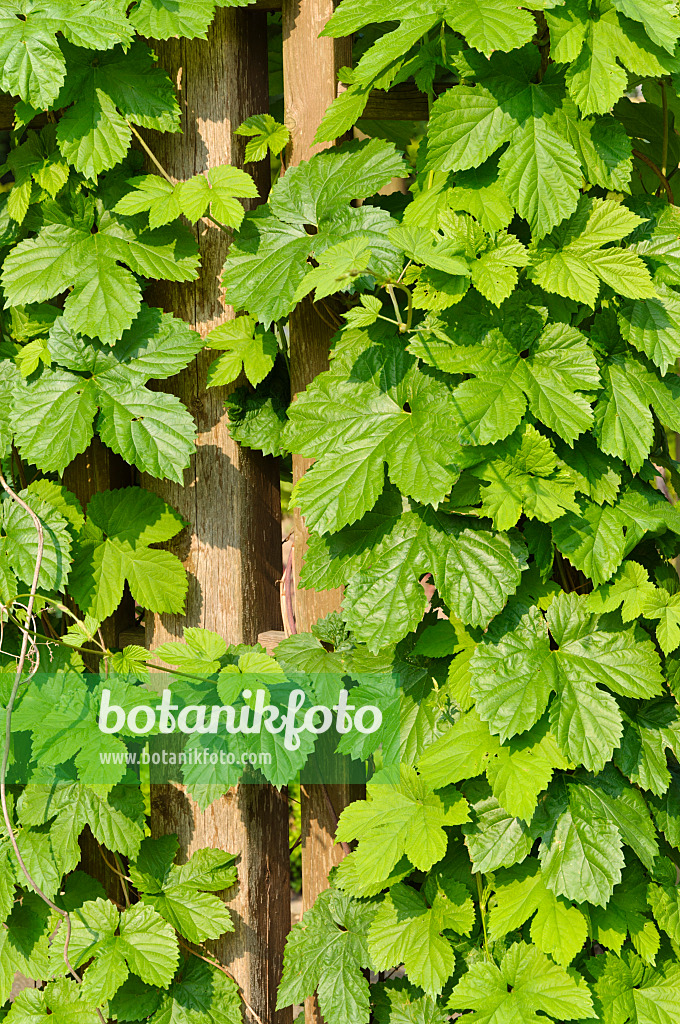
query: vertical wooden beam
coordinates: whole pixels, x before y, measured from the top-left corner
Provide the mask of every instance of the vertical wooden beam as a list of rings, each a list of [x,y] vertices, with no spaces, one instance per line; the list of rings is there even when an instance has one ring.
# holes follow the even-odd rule
[[[147,642],[150,647],[181,636],[186,626],[200,626],[216,631],[230,643],[255,642],[259,631],[279,628],[280,614],[276,580],[282,575],[278,461],[241,448],[230,438],[224,404],[226,389],[206,389],[206,370],[214,356],[203,351],[188,369],[166,384],[192,411],[198,426],[198,443],[191,467],[185,474],[184,487],[145,478],[144,485],[162,495],[189,521],[173,549],[184,561],[190,580],[185,616],[147,616]],[[202,812],[180,785],[152,787],[152,833],[178,832],[182,860],[199,847],[212,846],[240,854],[238,893],[232,901],[236,930],[215,943],[212,949],[240,985],[247,1006],[246,1019],[273,1024],[289,1024],[291,1011],[274,1011],[285,937],[290,927],[290,913],[287,794],[264,785],[244,785],[233,790]],[[154,44],[160,63],[175,81],[182,112],[182,135],[149,136],[149,143],[169,174],[183,180],[221,163],[243,164],[244,140],[232,134],[246,117],[268,110],[266,13],[220,8],[206,41],[177,39]],[[203,221],[197,228],[203,268],[199,281],[186,285],[164,285],[155,289],[153,301],[183,318],[203,335],[235,314],[222,302],[221,275],[230,238]],[[266,197],[269,182],[267,165],[257,165],[259,191]]]
[[[351,64],[352,39],[319,38],[319,34],[333,13],[334,0],[282,0],[285,121],[292,135],[287,155],[287,166],[292,166],[329,147],[330,143],[314,144],[315,133],[327,108],[337,95],[337,74],[340,68]],[[337,818],[345,806],[362,795],[362,788],[334,779],[301,785],[303,910],[310,909],[321,891],[327,888],[329,870],[343,858],[341,848],[334,843]],[[306,299],[292,314],[290,320],[290,356],[292,397],[302,391],[320,373],[328,368],[329,343],[333,333],[317,313],[311,299]],[[297,631],[308,631],[317,620],[340,607],[342,590],[323,591],[303,590],[297,587],[295,609]],[[304,520],[296,508],[294,526],[296,583],[299,575],[308,538]],[[315,997],[305,1002],[305,1024],[324,1024]],[[293,478],[296,483],[310,465],[310,460],[293,455]],[[322,778],[330,750],[319,749],[317,762]]]
[[[129,486],[133,483],[133,469],[104,445],[96,434],[86,451],[76,457],[63,473],[62,482],[79,500],[85,511],[94,493]],[[80,837],[81,860],[78,867],[100,881],[108,895],[115,900],[121,900],[120,879],[107,865],[102,857],[98,843],[88,827]],[[112,649],[119,646],[119,634],[134,625],[135,618],[135,605],[126,586],[122,602],[113,614],[101,623],[102,638],[107,648]],[[86,670],[94,672],[99,670],[98,659],[94,658],[91,664],[86,664]]]
[[[77,456],[65,470],[62,477],[63,484],[77,497],[85,510],[94,494],[103,491],[130,486],[133,481],[133,469],[103,444],[96,434],[85,452]],[[120,632],[130,628],[134,623],[134,603],[127,589],[119,608],[102,623],[101,629],[104,642],[109,649],[119,646],[118,639]]]

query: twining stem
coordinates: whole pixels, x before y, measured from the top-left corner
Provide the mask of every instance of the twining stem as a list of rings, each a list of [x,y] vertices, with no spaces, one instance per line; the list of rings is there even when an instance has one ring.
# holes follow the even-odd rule
[[[141,135],[129,120],[128,125],[139,143],[149,158],[157,168],[168,183],[174,187],[177,183],[168,173],[158,159]],[[202,219],[208,220],[221,230],[224,231],[228,230],[225,226],[218,221],[210,214],[206,213]]]
[[[402,280],[406,272],[410,267],[414,261],[412,259],[408,259],[408,260],[400,274],[398,279],[396,283],[399,284]],[[431,178],[434,172],[430,172],[430,178]],[[431,186],[431,183],[428,184],[428,190]]]
[[[231,980],[236,982],[232,974],[222,965],[215,959],[204,955],[193,948],[182,940],[181,936],[177,935],[178,941],[181,948],[219,970]],[[257,1024],[263,1024],[262,1020],[256,1012],[245,999],[242,991],[240,991],[241,997],[246,1008]]]
[[[132,132],[148,156],[166,180],[174,187],[176,183],[168,173],[132,123],[128,121],[128,124]]]
[[[118,869],[115,873],[119,876],[124,897],[126,909],[129,909],[131,905],[127,881],[127,877],[123,872],[123,866],[119,854],[115,851],[112,852]]]
[[[398,303],[394,291],[394,287],[392,284],[388,284],[386,288],[390,297],[397,319],[398,326],[401,332],[405,331],[406,327],[402,318]]]
[[[4,822],[18,865],[30,886],[46,905],[64,921],[66,932],[63,951],[63,958],[69,973],[79,984],[82,980],[71,963],[69,957],[69,947],[72,927],[69,913],[55,904],[41,889],[28,870],[19,849],[7,803],[6,778],[12,734],[12,716],[29,650],[29,626],[33,617],[33,611],[44,554],[44,531],[41,521],[33,509],[14,492],[0,471],[0,484],[12,500],[28,513],[34,524],[38,537],[38,547],[31,589],[26,607],[25,624],[21,626],[22,640],[15,678],[6,711],[5,741],[0,771],[0,800]],[[34,658],[32,666],[27,678],[27,682],[35,675],[39,666],[39,658]],[[105,1024],[101,1011],[97,1009],[97,1013],[102,1023]]]
[[[667,177],[655,163],[648,157],[636,149],[632,150],[633,155],[647,165],[659,179],[665,190],[669,203],[674,206],[674,195]]]
[[[662,152],[661,171],[664,177],[667,177],[668,148],[669,146],[669,123],[668,100],[665,81],[660,81],[662,96],[663,124],[663,133]]]
[[[412,298],[412,294],[410,289],[399,281],[395,282],[394,287],[397,287],[406,294],[408,303],[407,312],[407,319],[404,330],[406,331],[410,331],[412,324],[413,311]]]

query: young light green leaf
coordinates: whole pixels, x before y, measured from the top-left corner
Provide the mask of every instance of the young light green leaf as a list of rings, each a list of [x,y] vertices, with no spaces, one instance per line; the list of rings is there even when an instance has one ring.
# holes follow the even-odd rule
[[[506,953],[499,966],[485,961],[475,964],[455,987],[448,1004],[450,1008],[471,1009],[476,1011],[471,1020],[484,1021],[501,1020],[526,1022],[538,1020],[537,1011],[542,1011],[550,1020],[584,1020],[593,1016],[594,1008],[588,987],[584,982],[580,983],[562,967],[555,965],[540,951],[524,943],[515,943]]]
[[[244,159],[246,163],[259,161],[264,159],[268,152],[277,157],[287,145],[290,139],[290,132],[286,126],[277,122],[270,114],[261,114],[249,117],[236,129],[235,134],[249,138],[245,150]]]
[[[273,368],[278,347],[274,333],[265,330],[250,316],[242,316],[219,326],[207,335],[206,342],[210,348],[226,351],[209,368],[207,386],[227,385],[237,379],[243,370],[251,384],[255,386],[262,382]]]

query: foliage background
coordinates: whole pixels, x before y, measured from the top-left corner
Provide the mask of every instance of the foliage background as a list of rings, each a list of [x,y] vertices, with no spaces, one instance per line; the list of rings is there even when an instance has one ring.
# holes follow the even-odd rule
[[[341,744],[341,753],[378,766],[367,796],[343,812],[336,838],[356,846],[288,941],[280,1005],[317,993],[327,1024],[434,1024],[461,1010],[478,1022],[589,1021],[673,1024],[680,990],[678,650],[680,646],[679,513],[668,498],[680,491],[667,431],[680,431],[678,210],[674,194],[680,150],[676,129],[679,20],[674,0],[534,0],[531,11],[507,0],[390,5],[343,0],[326,33],[357,36],[357,59],[319,129],[319,141],[338,140],[359,121],[371,90],[411,81],[428,97],[430,116],[423,139],[360,120],[364,138],[325,151],[278,176],[267,203],[244,217],[239,199],[255,195],[250,177],[225,166],[176,185],[145,169],[130,145],[140,129],[178,129],[173,87],[140,37],[205,36],[216,5],[210,2],[0,3],[1,88],[20,97],[6,158],[0,209],[3,291],[0,432],[5,477],[44,524],[45,546],[39,581],[42,667],[14,710],[8,809],[17,846],[52,907],[30,892],[6,837],[2,844],[0,997],[6,999],[15,970],[49,983],[0,1010],[11,1023],[48,1020],[231,1021],[241,1014],[235,985],[211,963],[187,952],[232,926],[218,892],[234,881],[233,857],[206,850],[178,868],[173,838],[148,839],[142,792],[124,766],[101,779],[101,744],[124,750],[126,740],[96,732],[97,697],[106,684],[125,708],[138,703],[148,657],[139,648],[106,653],[100,678],[86,678],[81,654],[97,645],[97,625],[117,608],[126,582],[141,608],[179,612],[187,589],[183,566],[162,546],[184,525],[172,508],[139,487],[97,494],[85,511],[61,483],[64,470],[94,434],[139,471],[179,481],[193,449],[194,423],[179,401],[146,385],[179,372],[206,343],[218,351],[210,384],[244,381],[228,401],[232,434],[239,442],[273,455],[302,454],[316,460],[293,494],[313,533],[302,579],[311,588],[345,586],[344,610],[278,646],[275,660],[197,629],[155,653],[175,669],[175,686],[189,698],[242,704],[255,680],[282,701],[299,682],[324,703],[343,685],[386,711],[382,734]],[[237,233],[224,271],[226,297],[243,315],[203,340],[180,321],[142,303],[149,280],[187,281],[200,272],[190,223],[206,215]],[[0,518],[0,584],[8,668],[21,639],[22,607],[38,551],[30,513],[7,497]],[[287,318],[310,295],[321,315],[337,325],[330,368],[289,406]],[[126,870],[130,904],[117,908],[78,867],[78,835],[87,825]],[[284,150],[287,133],[272,117],[247,123],[252,160]],[[240,773],[188,768],[184,779],[204,804],[225,791]],[[74,925],[69,948],[79,985],[47,942],[64,910]],[[312,745],[287,759],[279,746],[267,778],[278,786],[297,778]],[[401,176],[409,192],[381,197],[380,190]],[[252,751],[265,740],[233,738]],[[81,613],[69,618],[66,593]]]

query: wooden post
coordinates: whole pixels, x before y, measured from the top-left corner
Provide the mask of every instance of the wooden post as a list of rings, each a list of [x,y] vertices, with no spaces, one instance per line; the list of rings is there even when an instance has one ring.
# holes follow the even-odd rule
[[[185,616],[147,615],[147,642],[150,647],[181,636],[185,626],[202,626],[216,631],[230,643],[255,642],[259,631],[279,628],[280,614],[276,582],[282,573],[278,463],[273,459],[242,449],[230,438],[224,404],[226,389],[205,389],[206,371],[215,354],[205,352],[167,385],[192,411],[198,425],[197,450],[182,486],[146,478],[143,483],[176,507],[189,523],[172,547],[187,567],[190,583]],[[280,978],[285,937],[290,928],[290,909],[287,794],[264,785],[241,785],[202,812],[181,786],[167,785],[152,787],[152,833],[178,832],[182,860],[204,845],[240,854],[238,893],[229,903],[235,913],[236,931],[213,944],[212,950],[235,978],[245,998],[247,1021],[282,1024],[292,1021],[292,1010],[275,1012],[276,990]],[[219,8],[207,41],[180,39],[154,44],[160,63],[175,81],[182,111],[183,135],[148,136],[150,145],[169,174],[183,180],[216,165],[230,163],[242,166],[245,141],[232,133],[247,116],[268,110],[266,13]],[[186,320],[202,334],[235,315],[223,304],[220,280],[230,238],[204,221],[197,228],[203,268],[199,281],[186,285],[163,285],[155,288],[152,301]],[[268,168],[261,163],[255,169],[261,194],[267,196]]]
[[[65,470],[62,479],[64,484],[80,501],[85,511],[93,495],[102,491],[130,486],[133,481],[133,469],[118,456],[109,450],[96,435],[85,452],[77,456]],[[134,603],[129,592],[126,588],[123,600],[113,615],[103,621],[101,628],[103,639],[108,649],[119,647],[119,634],[134,625]],[[95,672],[98,666],[91,666]]]
[[[76,457],[65,470],[61,481],[79,500],[85,510],[93,495],[99,492],[132,485],[134,471],[123,460],[108,449],[96,434],[86,451]],[[88,827],[80,837],[81,860],[79,867],[100,881],[108,895],[115,900],[122,900],[120,880],[117,874],[108,867],[102,856],[99,845]],[[123,599],[116,611],[101,623],[101,636],[107,648],[112,649],[119,646],[119,634],[135,624],[135,608],[131,595],[126,587]],[[99,668],[98,659],[94,658],[89,664],[86,657],[86,671],[97,672]],[[111,863],[114,855],[107,851],[106,855]],[[71,602],[73,610],[77,611],[75,603]]]
[[[314,144],[314,136],[325,111],[337,94],[337,73],[341,67],[351,65],[352,48],[351,39],[318,38],[333,12],[333,0],[282,0],[285,121],[292,135],[287,155],[287,166],[294,165],[332,144]],[[334,780],[333,784],[314,783],[301,785],[303,910],[308,910],[328,884],[328,872],[343,856],[341,848],[334,843],[337,818],[345,806],[362,795],[362,788]],[[293,397],[328,367],[329,343],[333,333],[317,313],[310,298],[297,307],[290,318],[291,391]],[[295,607],[297,631],[308,631],[317,620],[340,607],[342,590],[323,591],[303,590],[297,587]],[[303,518],[296,508],[294,526],[296,583],[299,576],[308,537]],[[305,1004],[305,1024],[323,1024],[316,998],[309,998]],[[293,455],[293,478],[296,483],[310,465],[310,460]],[[323,772],[324,750],[316,761]]]

